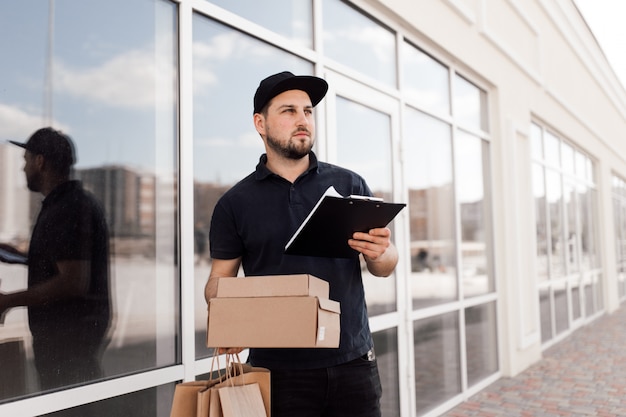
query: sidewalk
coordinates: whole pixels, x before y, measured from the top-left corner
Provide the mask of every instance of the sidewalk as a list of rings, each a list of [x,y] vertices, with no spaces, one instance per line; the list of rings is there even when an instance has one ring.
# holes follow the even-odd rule
[[[591,416],[608,417],[626,416],[626,305],[609,315],[603,316],[586,326],[575,331],[572,335],[545,351],[543,359],[513,378],[502,378],[442,416],[449,417],[479,416],[484,417],[506,416],[515,417]]]

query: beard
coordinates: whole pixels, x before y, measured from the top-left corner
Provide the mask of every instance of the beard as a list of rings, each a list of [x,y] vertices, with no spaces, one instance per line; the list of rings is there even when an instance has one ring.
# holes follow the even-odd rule
[[[286,158],[296,160],[301,159],[309,154],[313,147],[314,141],[312,138],[309,142],[304,142],[297,140],[288,140],[286,144],[281,143],[280,141],[268,134],[266,140],[269,147],[276,152]]]
[[[28,175],[26,176],[27,186],[28,189],[33,192],[39,192],[41,188],[40,186],[41,182],[41,176],[36,174],[31,174],[33,175]]]

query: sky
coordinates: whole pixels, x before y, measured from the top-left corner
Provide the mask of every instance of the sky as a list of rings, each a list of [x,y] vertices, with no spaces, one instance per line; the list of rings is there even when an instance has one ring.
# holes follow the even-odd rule
[[[626,0],[574,0],[577,6],[588,24],[610,63],[625,89],[626,89],[626,25],[624,25],[624,19],[626,16]]]

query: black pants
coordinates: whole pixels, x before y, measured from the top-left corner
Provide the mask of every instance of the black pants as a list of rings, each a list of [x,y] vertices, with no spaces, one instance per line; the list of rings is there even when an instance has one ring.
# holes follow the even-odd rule
[[[272,417],[381,417],[380,402],[382,392],[376,359],[369,360],[366,356],[336,367],[308,370],[271,370]]]

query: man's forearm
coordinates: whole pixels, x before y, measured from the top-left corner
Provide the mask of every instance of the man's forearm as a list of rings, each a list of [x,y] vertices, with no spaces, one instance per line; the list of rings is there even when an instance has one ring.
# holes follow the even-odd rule
[[[366,255],[365,258],[367,266],[369,272],[375,276],[382,277],[387,277],[392,274],[397,264],[398,260],[398,253],[396,247],[392,243],[380,257],[375,260],[369,259]]]

